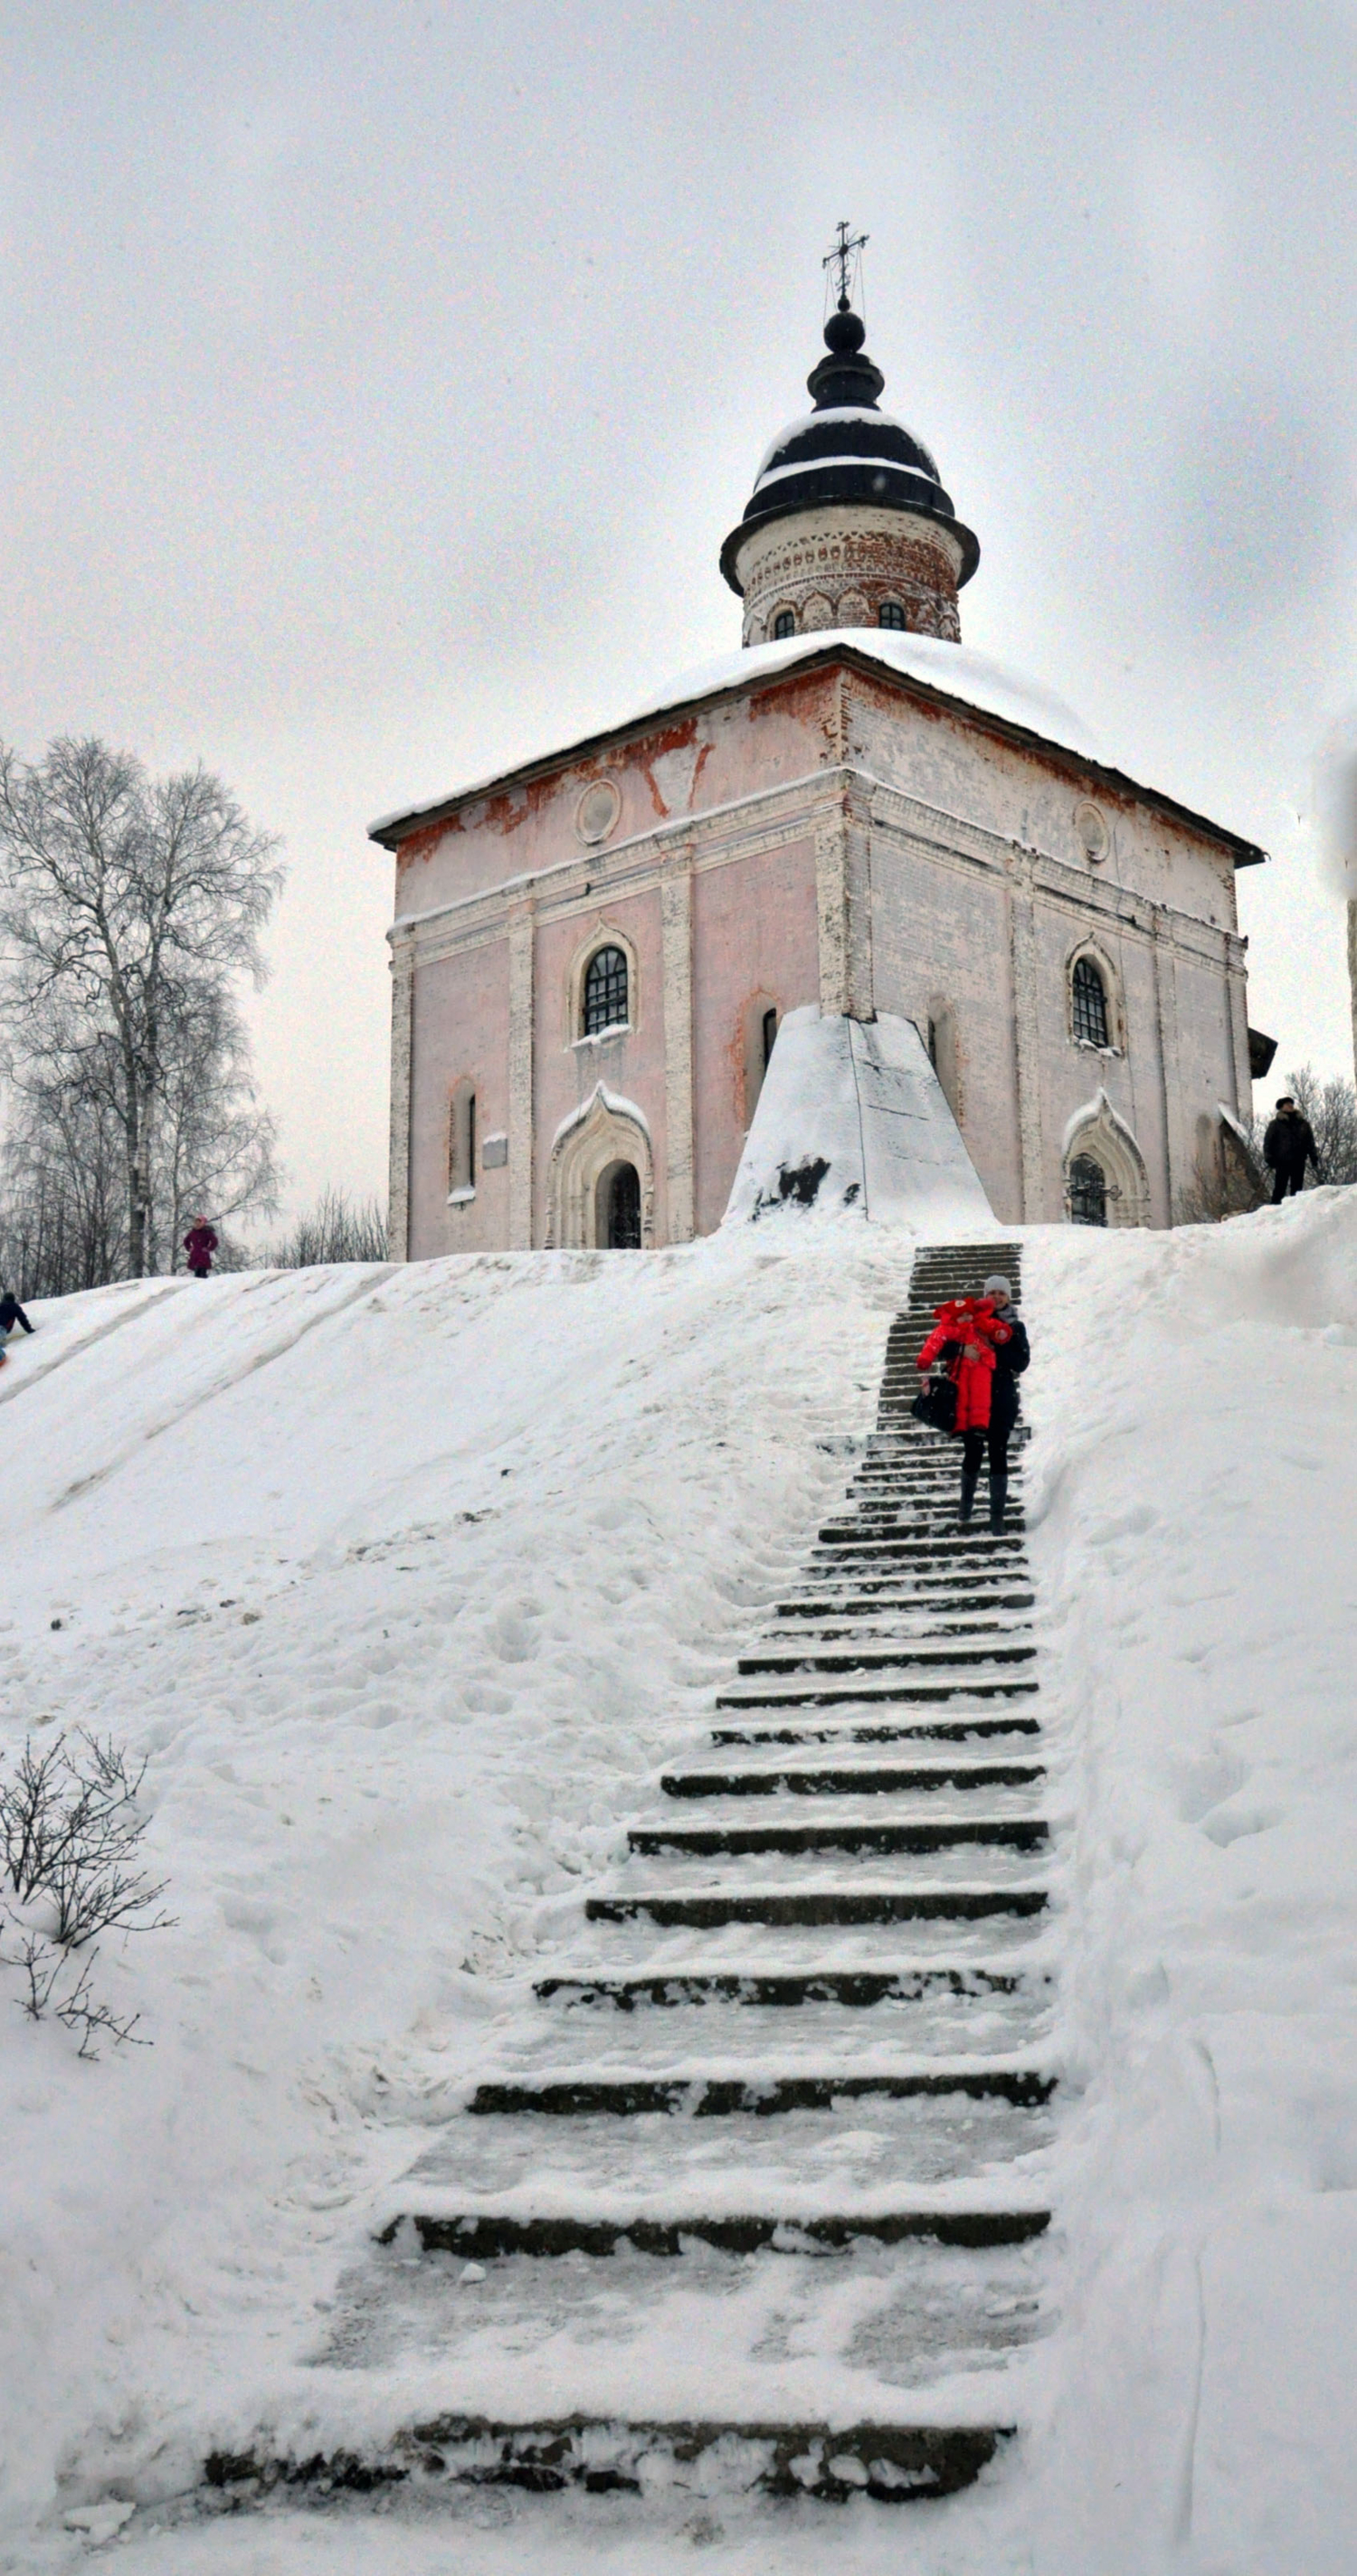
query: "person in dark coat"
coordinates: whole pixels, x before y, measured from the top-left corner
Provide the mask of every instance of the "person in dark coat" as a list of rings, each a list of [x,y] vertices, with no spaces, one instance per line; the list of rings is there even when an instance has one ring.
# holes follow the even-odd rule
[[[212,1255],[218,1247],[218,1237],[206,1219],[200,1216],[194,1222],[183,1243],[189,1271],[195,1278],[204,1279],[210,1274]]]
[[[34,1329],[17,1298],[7,1290],[0,1290],[0,1354],[17,1324],[27,1334],[31,1334]]]
[[[1019,1416],[1018,1379],[1030,1363],[1030,1348],[1026,1329],[1012,1304],[1011,1282],[1000,1273],[985,1279],[982,1294],[993,1302],[996,1315],[1009,1329],[1007,1339],[994,1341],[995,1368],[992,1382],[989,1425],[985,1431],[969,1430],[963,1434],[960,1518],[965,1525],[971,1518],[982,1460],[987,1448],[989,1468],[989,1527],[994,1534],[1002,1532],[1008,1487],[1008,1445]]]
[[[1303,1187],[1307,1164],[1312,1162],[1318,1179],[1320,1168],[1315,1138],[1309,1122],[1299,1111],[1293,1098],[1288,1095],[1278,1099],[1274,1118],[1266,1130],[1263,1148],[1264,1158],[1274,1175],[1272,1204],[1276,1205],[1288,1194],[1299,1194]]]

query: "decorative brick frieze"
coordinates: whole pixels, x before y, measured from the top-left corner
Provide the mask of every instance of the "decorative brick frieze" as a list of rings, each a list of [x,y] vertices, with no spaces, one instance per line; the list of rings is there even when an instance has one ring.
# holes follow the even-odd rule
[[[924,515],[852,504],[831,504],[753,529],[738,551],[738,571],[744,595],[744,642],[748,645],[771,639],[778,614],[791,613],[796,633],[832,627],[879,627],[883,606],[901,610],[905,630],[959,643],[958,578],[963,558],[959,539]]]

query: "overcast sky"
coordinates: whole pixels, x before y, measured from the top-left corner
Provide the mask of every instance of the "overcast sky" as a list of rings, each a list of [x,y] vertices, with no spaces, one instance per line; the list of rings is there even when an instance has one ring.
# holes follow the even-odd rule
[[[279,1114],[294,1203],[327,1181],[385,1191],[389,859],[364,839],[370,817],[607,722],[672,672],[739,644],[739,611],[715,564],[771,432],[801,408],[822,321],[820,257],[841,214],[866,230],[867,345],[888,378],[884,401],[927,441],[983,559],[962,603],[965,641],[1048,681],[1089,720],[1113,761],[1267,845],[1274,864],[1240,879],[1254,1022],[1280,1037],[1282,1064],[1352,1071],[1341,905],[1318,882],[1313,819],[1315,749],[1356,698],[1357,7],[950,0],[950,5],[480,0],[0,4],[0,733],[31,756],[57,731],[98,731],[164,767],[202,758],[286,841],[291,872],[256,1025],[262,1087]]]

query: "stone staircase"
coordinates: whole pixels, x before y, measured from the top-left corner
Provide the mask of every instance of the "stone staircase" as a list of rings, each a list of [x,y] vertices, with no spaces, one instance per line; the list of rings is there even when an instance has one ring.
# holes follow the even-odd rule
[[[373,2254],[343,2285],[316,2368],[320,2420],[340,2420],[348,2374],[369,2375],[364,2420],[402,2422],[394,2438],[273,2473],[710,2495],[738,2492],[908,2500],[964,2488],[1022,2419],[1024,2350],[1040,2332],[1052,2072],[1046,2041],[1052,1998],[1037,1648],[1015,1469],[1005,1533],[956,1530],[957,1450],[912,1422],[916,1354],[939,1300],[1002,1266],[1019,1285],[1016,1246],[923,1250],[889,1337],[878,1419],[850,1488],[703,1730],[657,1779],[654,1812],[635,1821],[617,1878],[586,1897],[571,1965],[541,1979],[498,2063],[409,2172]],[[259,2460],[219,2459],[208,2470],[219,2485],[261,2471]]]

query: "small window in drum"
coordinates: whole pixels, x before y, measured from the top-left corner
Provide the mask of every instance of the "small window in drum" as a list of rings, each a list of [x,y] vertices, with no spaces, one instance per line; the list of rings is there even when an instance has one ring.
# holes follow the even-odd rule
[[[776,614],[773,625],[773,640],[782,640],[794,636],[796,629],[795,616],[791,610],[782,610]]]
[[[893,631],[906,631],[906,622],[904,608],[900,603],[893,601],[886,601],[881,604],[878,615],[878,624],[881,629]]]

